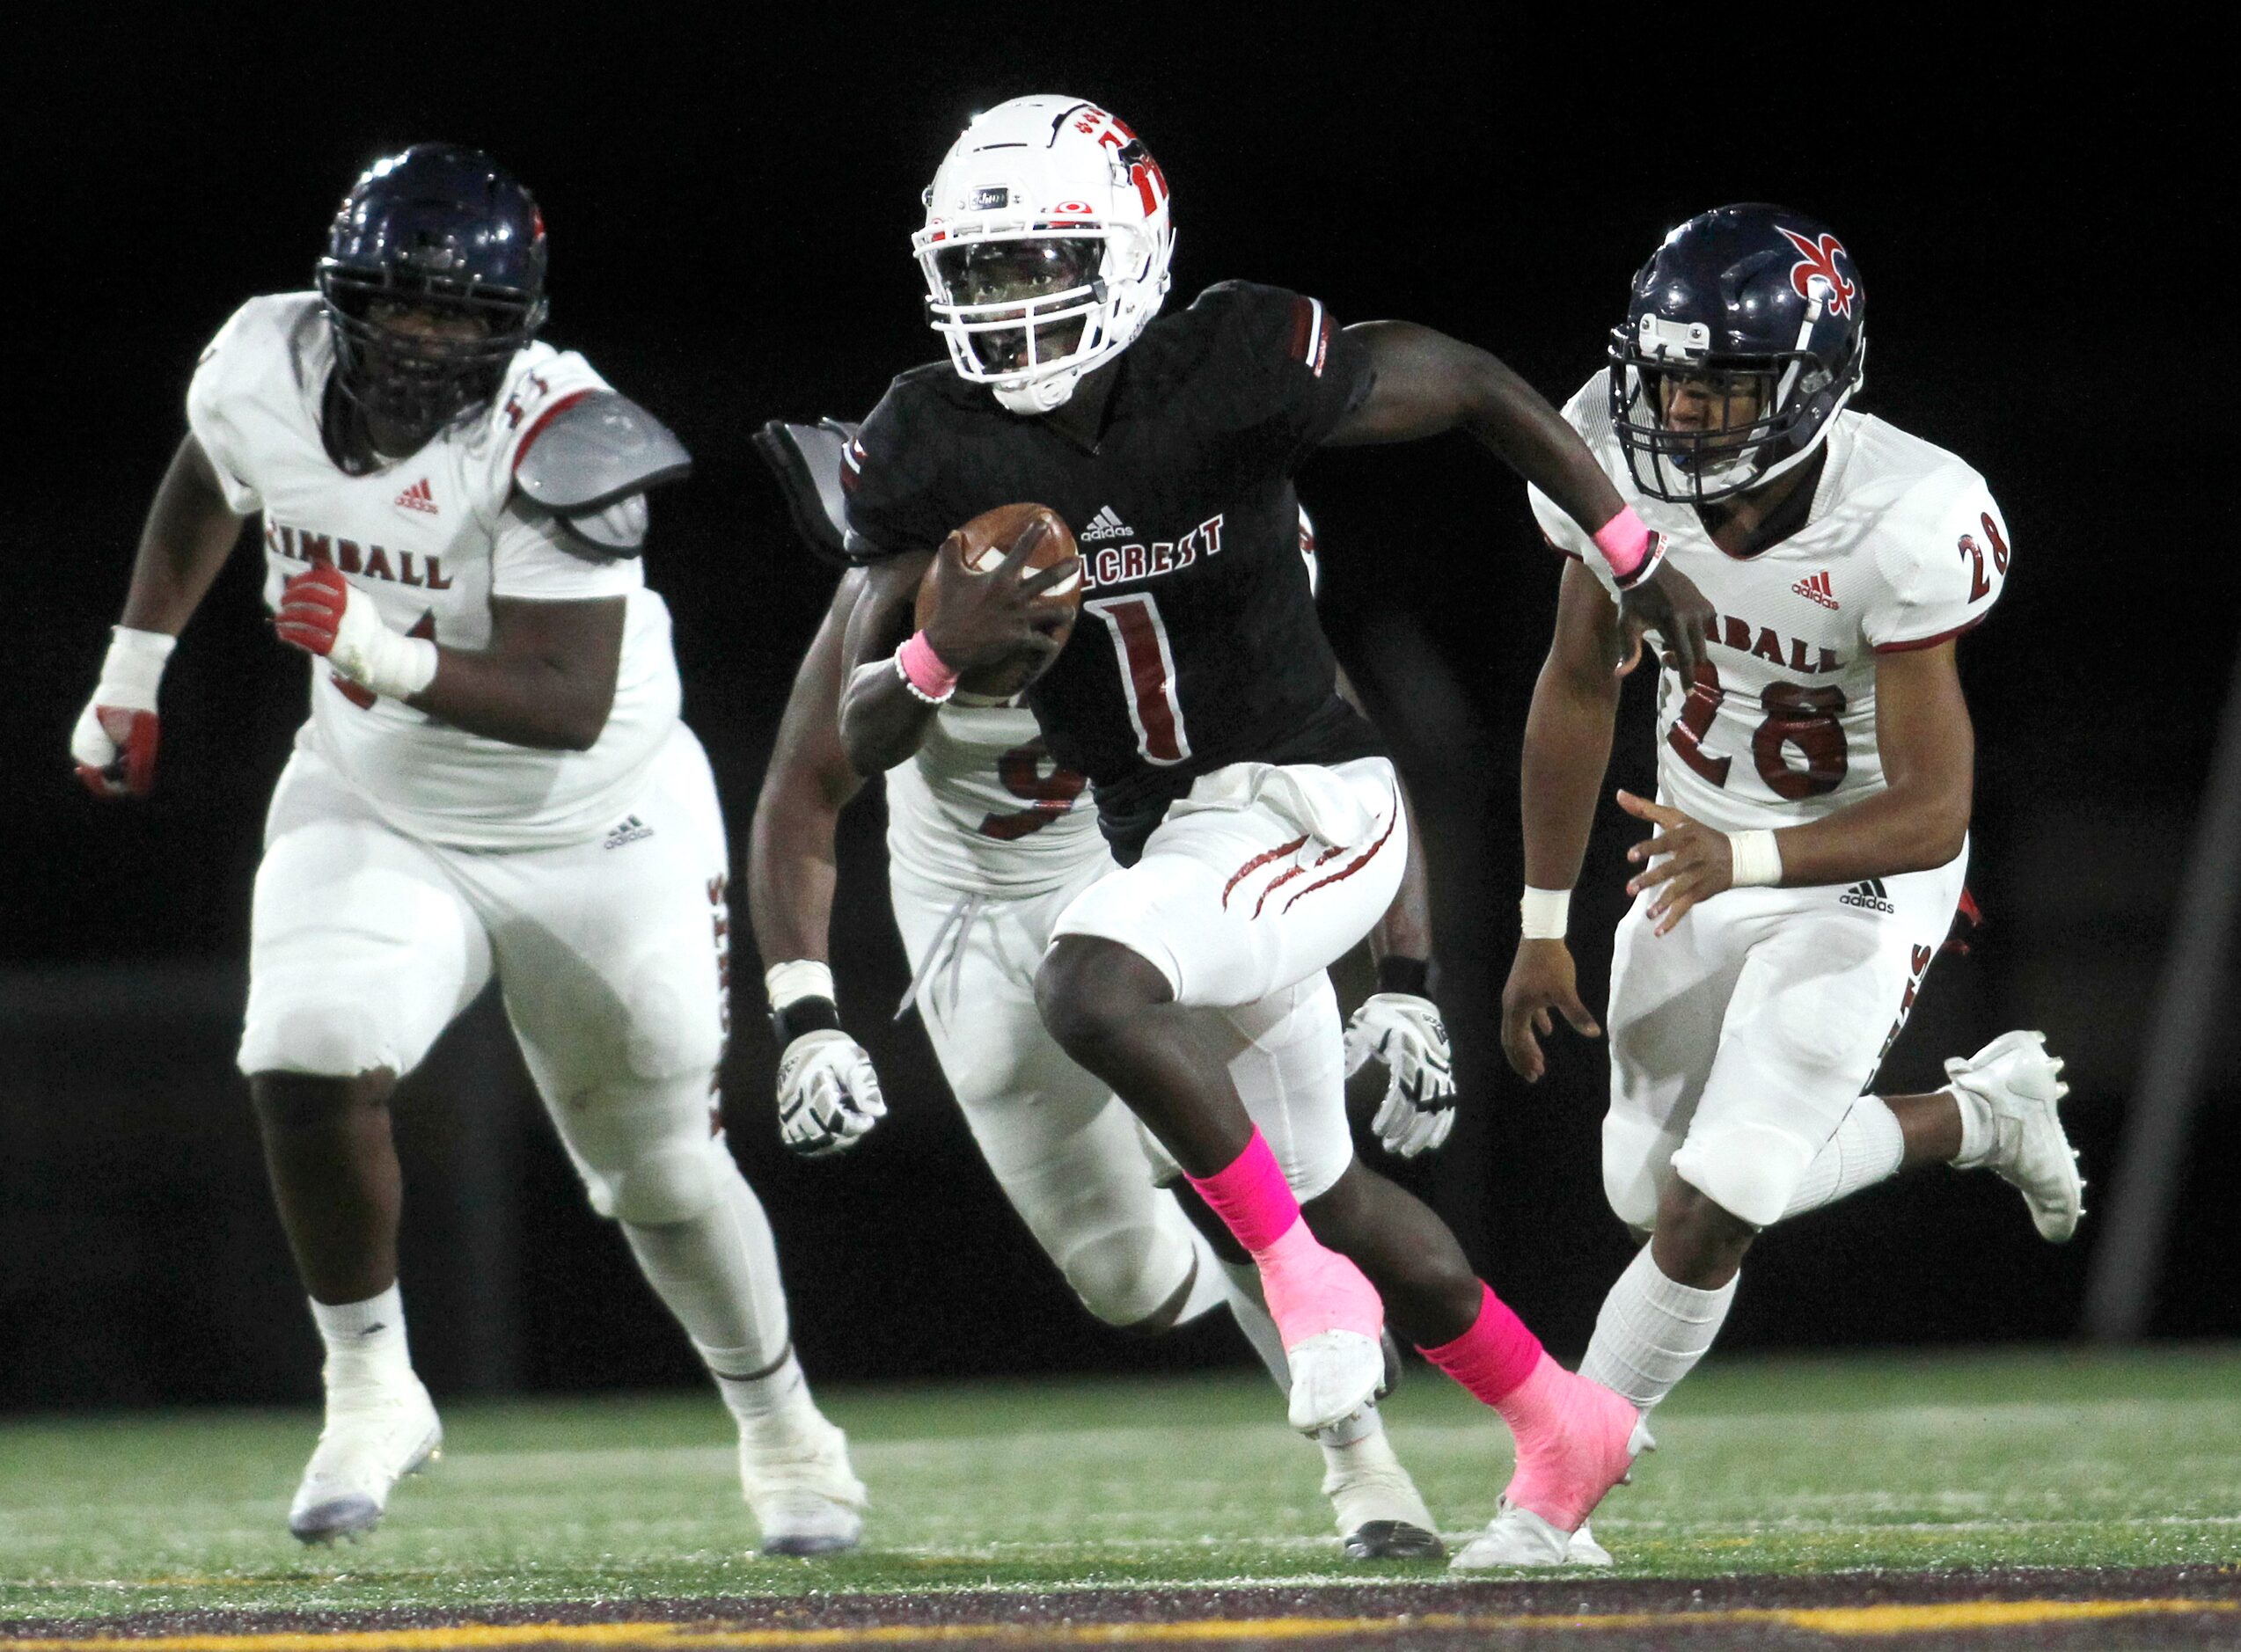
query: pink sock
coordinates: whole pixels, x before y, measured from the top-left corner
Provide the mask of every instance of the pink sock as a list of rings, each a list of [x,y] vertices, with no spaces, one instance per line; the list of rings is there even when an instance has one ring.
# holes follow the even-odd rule
[[[1245,1149],[1231,1164],[1207,1178],[1188,1177],[1192,1186],[1249,1253],[1270,1250],[1301,1217],[1300,1206],[1263,1137],[1255,1126]]]
[[[1268,1310],[1287,1349],[1329,1330],[1350,1331],[1375,1339],[1383,1330],[1382,1306],[1375,1290],[1352,1261],[1320,1244],[1304,1222],[1299,1204],[1265,1140],[1256,1128],[1237,1160],[1209,1178],[1189,1180],[1252,1256],[1260,1272]]]
[[[1483,1281],[1481,1312],[1468,1330],[1451,1341],[1434,1347],[1419,1348],[1419,1352],[1483,1402],[1497,1408],[1524,1385],[1544,1356],[1542,1342]]]

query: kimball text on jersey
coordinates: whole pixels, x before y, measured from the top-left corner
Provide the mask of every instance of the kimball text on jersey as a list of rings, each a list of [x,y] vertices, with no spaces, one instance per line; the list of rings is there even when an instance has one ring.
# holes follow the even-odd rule
[[[264,529],[266,546],[275,556],[304,563],[332,565],[343,574],[392,581],[401,585],[436,590],[450,589],[452,581],[442,571],[440,556],[427,554],[416,567],[416,553],[407,551],[391,552],[379,545],[361,545],[355,541],[274,523],[268,517]]]

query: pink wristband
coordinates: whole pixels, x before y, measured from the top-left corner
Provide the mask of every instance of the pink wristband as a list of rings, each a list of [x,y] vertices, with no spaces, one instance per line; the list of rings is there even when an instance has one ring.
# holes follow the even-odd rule
[[[959,676],[942,663],[921,630],[914,632],[899,648],[895,657],[897,668],[906,684],[923,699],[934,702],[948,699],[956,686]]]
[[[1631,506],[1626,506],[1592,536],[1618,581],[1624,581],[1633,574],[1648,555],[1651,537],[1651,531]]]

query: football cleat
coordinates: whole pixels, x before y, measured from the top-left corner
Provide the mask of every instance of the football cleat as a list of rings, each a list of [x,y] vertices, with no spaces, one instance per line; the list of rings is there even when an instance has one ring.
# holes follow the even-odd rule
[[[1454,1557],[1451,1570],[1481,1570],[1510,1568],[1549,1568],[1564,1566],[1608,1568],[1614,1564],[1612,1557],[1593,1538],[1586,1523],[1571,1533],[1505,1499],[1489,1526]]]
[[[1315,1334],[1285,1350],[1291,1378],[1287,1414],[1292,1427],[1312,1435],[1354,1416],[1375,1400],[1385,1375],[1385,1357],[1379,1340],[1353,1331],[1332,1330]]]
[[[762,1531],[761,1552],[767,1555],[808,1558],[853,1550],[860,1541],[868,1495],[849,1462],[845,1432],[814,1414],[802,1423],[801,1431],[774,1444],[742,1437],[739,1457],[743,1494]]]
[[[325,1426],[290,1507],[289,1524],[291,1533],[304,1543],[329,1543],[341,1537],[355,1540],[377,1526],[394,1483],[440,1457],[442,1429],[431,1400],[418,1378],[407,1372],[402,1379],[374,1385],[338,1386],[328,1393]]]
[[[1351,1560],[1437,1560],[1447,1553],[1419,1493],[1381,1429],[1348,1445],[1325,1448],[1329,1466],[1321,1489],[1331,1501],[1345,1556]]]
[[[1600,1384],[1566,1370],[1545,1355],[1525,1385],[1538,1392],[1520,1394],[1534,1421],[1520,1429],[1516,1409],[1504,1407],[1518,1436],[1515,1470],[1502,1498],[1505,1504],[1532,1515],[1564,1534],[1576,1531],[1611,1488],[1626,1480],[1634,1457],[1655,1447],[1644,1414],[1629,1400]]]
[[[1989,1168],[2022,1193],[2040,1236],[2053,1243],[2071,1239],[2084,1213],[2084,1182],[2057,1109],[2069,1087],[2059,1078],[2064,1062],[2047,1052],[2043,1033],[2018,1030],[2003,1034],[1968,1059],[1950,1058],[1944,1065],[1951,1085],[1983,1102],[1990,1114],[1992,1141],[1981,1157],[1954,1160],[1956,1169]]]

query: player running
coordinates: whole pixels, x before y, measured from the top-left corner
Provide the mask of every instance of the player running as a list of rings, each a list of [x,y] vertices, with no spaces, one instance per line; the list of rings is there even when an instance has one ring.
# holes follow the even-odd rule
[[[1614,480],[1717,610],[1695,676],[1659,680],[1659,800],[1618,796],[1656,834],[1629,851],[1636,901],[1618,926],[1610,998],[1612,1085],[1603,1137],[1606,1195],[1622,1220],[1651,1238],[1606,1299],[1582,1371],[1648,1412],[1708,1350],[1732,1303],[1741,1261],[1760,1230],[1930,1159],[1993,1169],[2021,1189],[2043,1238],[2068,1239],[2082,1216],[2082,1186],[2055,1106],[2067,1090],[2039,1032],[2010,1032],[1947,1070],[1952,1086],[1925,1096],[1862,1095],[1905,1019],[1962,901],[1973,780],[1974,735],[1956,666],[1956,641],[1996,603],[2011,559],[2003,521],[1981,477],[1952,455],[1848,406],[1862,378],[1865,295],[1848,250],[1822,223],[1772,205],[1708,211],[1675,230],[1641,269],[1609,361],[1564,409]],[[1625,629],[1589,539],[1538,489],[1532,504],[1544,531],[1568,555],[1554,640],[1531,705],[1522,772],[1527,885],[1522,937],[1503,1001],[1505,1050],[1522,1077],[1538,1079],[1551,1008],[1593,1036],[1563,934],[1611,742]],[[1600,1561],[1530,1509],[1512,1508],[1456,1561],[1462,1567]]]
[[[1294,471],[1317,447],[1469,431],[1572,512],[1626,586],[1629,612],[1694,662],[1703,605],[1555,410],[1487,353],[1405,322],[1341,330],[1315,299],[1243,282],[1211,288],[1184,313],[1159,317],[1173,246],[1166,180],[1140,140],[1094,104],[1032,96],[977,117],[939,168],[916,246],[951,361],[898,376],[849,451],[851,550],[871,567],[848,629],[840,735],[857,773],[890,769],[926,740],[960,673],[1051,647],[1036,610],[1041,590],[1077,572],[1088,591],[1077,634],[1026,693],[1054,763],[1088,778],[1119,869],[1080,892],[1057,920],[1036,982],[1041,1013],[1059,1044],[1135,1111],[1255,1260],[1292,1370],[1291,1421],[1311,1432],[1355,1414],[1379,1385],[1383,1318],[1510,1422],[1520,1465],[1507,1496],[1573,1528],[1647,1440],[1634,1409],[1612,1392],[1563,1371],[1475,1274],[1450,1232],[1427,1207],[1354,1161],[1343,1106],[1338,1014],[1325,967],[1363,937],[1391,905],[1410,843],[1392,765],[1374,729],[1341,698],[1296,545]],[[1027,537],[993,577],[971,577],[932,548],[973,515],[1015,501],[1046,504],[1079,531],[1087,555],[1019,581]],[[909,613],[922,577],[930,581],[930,619],[913,634]]]
[[[839,1432],[817,1412],[794,1357],[772,1234],[721,1133],[716,1075],[727,1030],[727,847],[709,767],[680,710],[668,611],[642,574],[647,491],[690,464],[676,438],[575,355],[536,340],[546,312],[545,226],[532,197],[487,155],[425,143],[376,163],[345,197],[311,292],[252,298],[205,350],[187,394],[188,429],[155,497],[101,681],[71,740],[81,774],[98,793],[145,794],[152,780],[163,665],[252,513],[263,514],[267,597],[282,639],[312,656],[311,707],[272,800],[253,904],[250,996],[238,1063],[250,1081],[277,1204],[325,1346],[326,1425],[289,1510],[290,1531],[310,1543],[373,1528],[396,1480],[436,1454],[442,1429],[408,1356],[395,1261],[399,1191],[388,1106],[397,1084],[494,974],[530,1071],[598,1211],[619,1220],[647,1276],[691,1336],[739,1422],[742,1481],[769,1552],[811,1554],[854,1546],[865,1501]]]
[[[1080,776],[1052,765],[1031,713],[1009,702],[963,705],[953,698],[912,757],[886,776],[892,908],[914,973],[912,993],[953,1094],[1005,1195],[1088,1311],[1104,1322],[1142,1335],[1165,1331],[1225,1305],[1282,1387],[1289,1375],[1249,1258],[1219,1256],[1161,1179],[1135,1117],[1052,1042],[1035,1007],[1034,977],[1056,920],[1082,891],[1114,869]],[[784,1139],[805,1155],[834,1154],[861,1141],[886,1110],[868,1054],[841,1028],[828,953],[838,815],[861,786],[838,739],[843,639],[867,576],[847,572],[797,676],[755,815],[747,886],[781,1052],[777,1097]],[[1407,1157],[1443,1142],[1454,1117],[1450,1050],[1438,1011],[1425,995],[1431,936],[1424,871],[1414,854],[1398,900],[1370,937],[1381,984],[1347,1027],[1349,1071],[1375,1056],[1388,1065],[1389,1085],[1373,1125],[1390,1150]],[[1446,1551],[1373,1406],[1316,1435],[1344,1552],[1356,1560],[1440,1558]],[[824,427],[772,426],[758,439],[811,542],[837,560],[843,551],[839,453],[854,428],[829,421]],[[1301,554],[1314,556],[1303,514]]]

